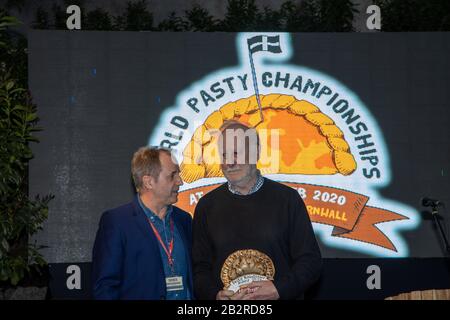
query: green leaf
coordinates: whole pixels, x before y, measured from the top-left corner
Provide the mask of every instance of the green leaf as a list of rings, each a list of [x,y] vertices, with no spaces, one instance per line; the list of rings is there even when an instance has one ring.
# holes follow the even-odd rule
[[[27,115],[26,120],[27,122],[31,122],[37,119],[37,114],[35,113],[31,113]]]
[[[7,82],[6,89],[8,91],[14,86],[14,82],[13,80],[9,80],[11,81]]]
[[[16,119],[12,119],[12,121],[13,123],[21,128],[23,125],[21,122]]]
[[[6,252],[8,252],[10,248],[8,243],[6,239],[2,239],[2,243],[1,241],[2,246]]]
[[[13,90],[9,93],[12,94],[24,92],[28,91],[27,90],[23,88],[17,88]]]
[[[30,141],[39,143],[40,141],[37,137],[31,136],[30,135],[27,139],[27,141]]]
[[[13,26],[17,25],[21,23],[16,17],[10,16],[5,16],[1,18],[0,29],[9,26]]]
[[[28,107],[21,105],[17,105],[12,109],[13,111],[17,110],[24,111],[28,111],[29,109]]]
[[[14,272],[11,276],[11,284],[14,286],[16,286],[19,281],[20,281],[20,277],[18,273],[16,272]]]

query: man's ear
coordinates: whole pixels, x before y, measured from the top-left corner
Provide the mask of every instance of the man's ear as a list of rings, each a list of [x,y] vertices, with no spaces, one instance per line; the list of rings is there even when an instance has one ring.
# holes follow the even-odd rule
[[[149,190],[153,189],[154,179],[149,175],[145,175],[142,177],[142,181],[143,187],[147,190]]]

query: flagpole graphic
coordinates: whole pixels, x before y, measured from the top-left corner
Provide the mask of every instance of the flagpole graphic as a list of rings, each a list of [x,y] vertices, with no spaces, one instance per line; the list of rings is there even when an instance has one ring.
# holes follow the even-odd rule
[[[249,54],[251,67],[253,82],[255,93],[256,98],[260,114],[260,121],[255,127],[260,123],[262,123],[264,120],[261,103],[260,100],[257,82],[256,74],[254,66],[254,64],[251,51],[249,49]]]
[[[264,119],[259,93],[257,81],[256,73],[253,60],[253,53],[262,51],[266,51],[274,53],[282,53],[279,40],[279,36],[272,36],[260,35],[247,39],[250,63],[255,94],[260,114],[261,119],[259,123],[255,125],[255,127],[264,121]]]

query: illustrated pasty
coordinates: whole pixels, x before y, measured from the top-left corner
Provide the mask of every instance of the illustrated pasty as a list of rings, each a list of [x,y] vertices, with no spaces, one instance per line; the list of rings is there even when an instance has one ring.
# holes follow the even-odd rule
[[[298,100],[293,96],[277,94],[259,95],[265,120],[261,124],[259,110],[255,96],[249,97],[225,104],[219,110],[215,111],[205,120],[204,124],[196,129],[190,141],[183,151],[183,160],[180,166],[182,179],[186,182],[190,183],[202,178],[223,176],[220,167],[219,155],[217,146],[218,130],[226,120],[235,120],[256,128],[261,140],[261,154],[257,166],[263,174],[291,174],[324,175],[338,174],[348,175],[354,172],[356,168],[356,163],[342,132],[329,117],[324,114],[313,104],[304,100]]]

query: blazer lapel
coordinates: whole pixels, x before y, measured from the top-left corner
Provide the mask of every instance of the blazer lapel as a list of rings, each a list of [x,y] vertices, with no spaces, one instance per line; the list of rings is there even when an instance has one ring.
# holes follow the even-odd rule
[[[158,246],[157,239],[152,230],[145,214],[139,203],[136,195],[132,203],[133,205],[134,212],[133,213],[134,218],[139,230],[143,233],[146,238],[156,245],[156,247]]]
[[[185,226],[183,224],[177,211],[176,207],[173,206],[172,217],[176,227],[177,227],[178,232],[179,232],[184,244],[188,246],[188,247],[185,249],[190,250],[190,243],[188,242],[188,238],[186,234]]]

